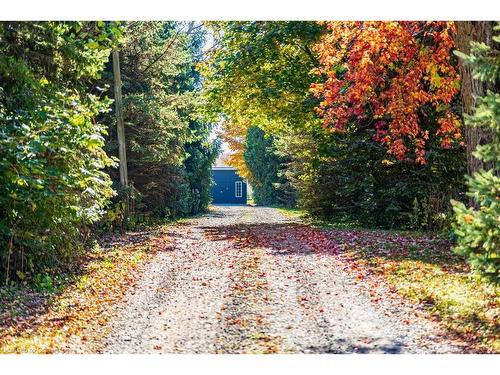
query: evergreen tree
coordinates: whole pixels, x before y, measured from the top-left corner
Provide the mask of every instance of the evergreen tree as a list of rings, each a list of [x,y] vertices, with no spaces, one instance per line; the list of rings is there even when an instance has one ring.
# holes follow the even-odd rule
[[[187,24],[176,22],[126,22],[123,43],[121,49],[124,113],[129,179],[137,198],[135,210],[139,213],[173,217],[195,213],[205,209],[209,202],[210,166],[216,154],[216,148],[207,142],[211,126],[198,120],[197,113],[201,104],[198,92],[200,88],[200,78],[195,68],[197,56],[201,55],[204,30],[194,28],[193,23]],[[114,129],[109,138],[108,149],[113,155],[117,152]],[[113,181],[118,182],[117,170],[112,170]]]
[[[257,204],[264,205],[292,205],[294,201],[279,188],[285,184],[285,180],[279,175],[281,164],[283,160],[275,154],[272,136],[266,136],[265,132],[258,127],[253,126],[248,129],[246,136],[244,155],[245,164],[247,165],[250,172],[249,180],[253,189],[254,199]]]
[[[454,227],[458,240],[455,251],[460,254],[468,256],[472,267],[489,279],[496,282],[500,282],[500,171],[499,167],[500,159],[500,94],[498,90],[500,79],[500,51],[484,43],[471,42],[471,54],[456,53],[472,68],[473,78],[489,84],[496,89],[487,91],[485,96],[478,98],[473,114],[465,116],[466,125],[476,127],[489,127],[493,135],[491,142],[478,145],[474,154],[484,165],[492,165],[491,169],[486,170],[480,169],[467,178],[468,195],[473,198],[476,207],[466,207],[463,203],[453,202],[454,210],[456,214],[456,222]],[[500,43],[500,35],[493,37],[495,43]],[[494,29],[500,32],[500,23]]]

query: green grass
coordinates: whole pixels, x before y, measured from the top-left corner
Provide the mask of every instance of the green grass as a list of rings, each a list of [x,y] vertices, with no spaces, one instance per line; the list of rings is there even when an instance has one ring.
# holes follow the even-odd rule
[[[306,219],[307,215],[306,211],[297,208],[281,207],[276,207],[278,211],[285,215],[286,216],[292,218],[299,218]]]
[[[441,321],[449,331],[460,336],[473,345],[476,350],[490,352],[500,353],[500,288],[473,274],[464,258],[458,256],[446,245],[427,246],[423,244],[404,247],[391,245],[378,242],[376,248],[361,247],[353,249],[358,262],[382,276],[397,292],[411,301],[420,304],[431,317]],[[396,234],[389,232],[382,232],[389,238]],[[379,249],[386,253],[381,256]],[[366,238],[371,235],[366,231]]]
[[[400,293],[414,302],[423,304],[428,312],[443,322],[449,330],[465,337],[482,349],[498,353],[500,349],[500,289],[476,276],[470,274],[468,270],[458,271],[451,271],[442,266],[426,262],[422,260],[409,260],[402,259],[391,262],[390,267],[384,274],[389,283]]]

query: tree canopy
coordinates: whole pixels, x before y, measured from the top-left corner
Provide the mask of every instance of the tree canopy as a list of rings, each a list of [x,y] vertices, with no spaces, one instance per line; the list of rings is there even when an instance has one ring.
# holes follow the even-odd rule
[[[413,151],[415,161],[422,164],[426,162],[426,144],[429,137],[439,137],[442,146],[446,147],[461,140],[461,126],[459,118],[451,106],[459,90],[459,76],[452,56],[454,26],[452,22],[343,22],[328,22],[328,31],[314,47],[322,66],[315,72],[323,78],[322,82],[312,85],[313,93],[322,100],[317,110],[325,126],[337,130],[343,130],[350,122],[360,126],[370,125],[376,129],[375,140],[386,144],[389,152],[399,159],[406,157],[409,151]],[[434,117],[432,123],[425,120],[430,117]]]

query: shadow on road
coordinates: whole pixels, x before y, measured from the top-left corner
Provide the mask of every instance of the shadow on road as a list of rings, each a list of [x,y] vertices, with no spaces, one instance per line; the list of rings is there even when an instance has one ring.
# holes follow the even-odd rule
[[[209,239],[215,241],[231,241],[234,247],[240,249],[262,247],[270,249],[274,255],[309,254],[318,253],[331,255],[337,253],[337,246],[335,241],[328,238],[324,231],[312,228],[306,225],[293,223],[279,223],[243,224],[239,224],[223,226],[209,226],[201,227]]]

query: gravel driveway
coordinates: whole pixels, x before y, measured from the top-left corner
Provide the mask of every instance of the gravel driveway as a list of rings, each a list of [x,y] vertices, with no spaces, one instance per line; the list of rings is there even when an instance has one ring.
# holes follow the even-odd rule
[[[206,215],[172,227],[169,236],[172,242],[144,269],[144,274],[134,290],[129,293],[120,309],[120,320],[111,321],[111,332],[105,339],[105,352],[110,353],[454,353],[461,352],[461,345],[446,338],[436,324],[423,318],[417,308],[402,301],[382,287],[377,291],[383,298],[373,302],[371,284],[356,279],[346,271],[341,258],[327,251],[316,251],[301,224],[285,217],[277,210],[272,208],[237,206],[216,206]]]

